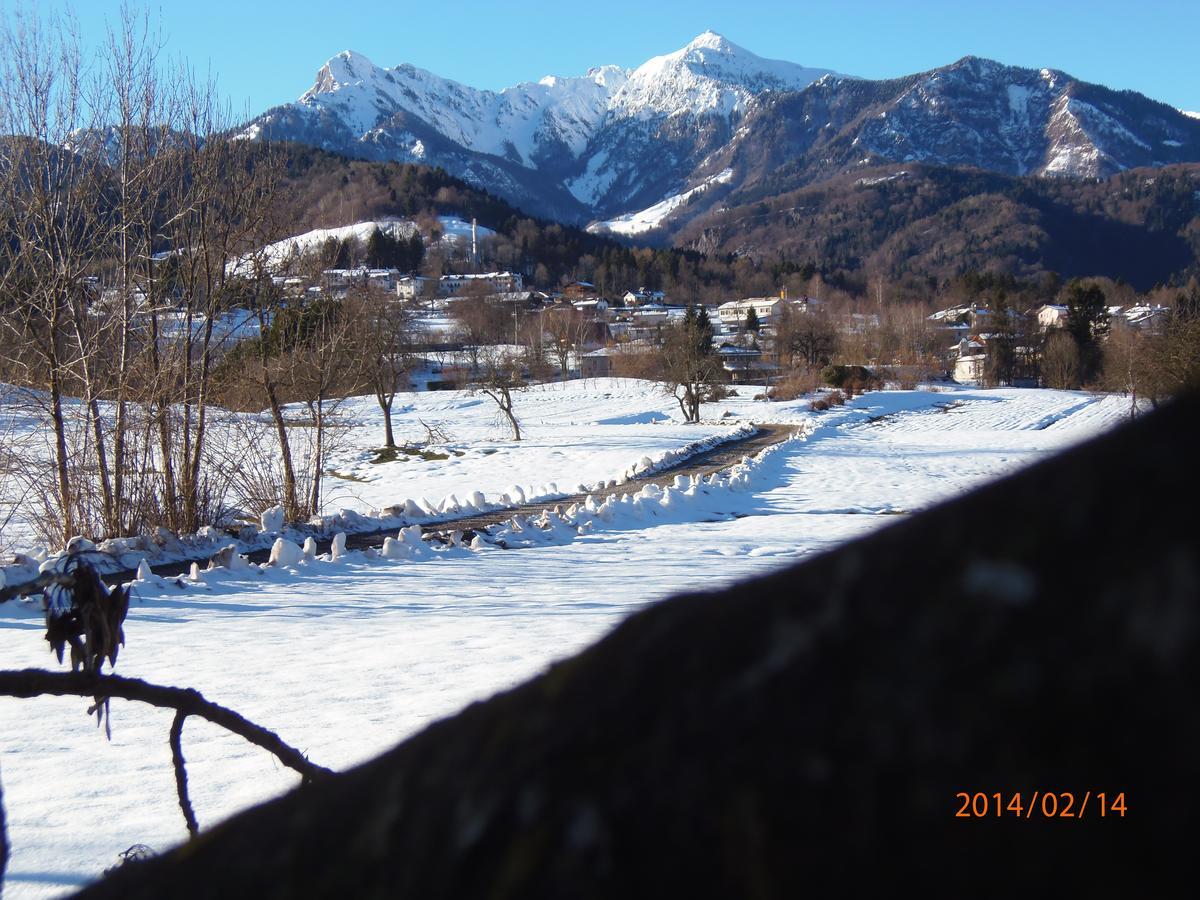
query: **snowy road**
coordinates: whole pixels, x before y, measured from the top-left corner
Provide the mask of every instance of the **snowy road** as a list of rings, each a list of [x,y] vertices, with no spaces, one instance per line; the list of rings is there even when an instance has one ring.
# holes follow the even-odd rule
[[[680,590],[715,588],[815,553],[1028,463],[1113,425],[1127,415],[1127,400],[1066,392],[998,390],[871,394],[849,408],[815,416],[817,428],[807,441],[790,442],[755,469],[750,491],[729,491],[702,508],[694,521],[616,523],[564,544],[514,552],[461,553],[414,562],[360,559],[224,577],[201,588],[145,588],[130,615],[118,673],[191,687],[273,729],[317,762],[340,769],[366,759],[463,705],[522,681],[595,640],[631,611]],[[112,743],[104,741],[78,699],[0,700],[0,760],[13,852],[6,898],[56,895],[94,877],[133,842],[164,848],[186,837],[176,802],[167,736],[171,715],[114,700]],[[183,733],[194,803],[202,827],[293,786],[295,778],[263,753],[194,719]],[[35,614],[0,606],[0,659],[5,668],[52,665]],[[786,412],[796,422],[813,416],[798,405]]]

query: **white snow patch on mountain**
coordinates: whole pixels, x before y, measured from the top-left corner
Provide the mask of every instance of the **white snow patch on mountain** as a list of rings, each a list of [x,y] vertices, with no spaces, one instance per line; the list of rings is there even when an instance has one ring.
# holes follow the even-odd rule
[[[715,184],[729,183],[733,176],[733,170],[729,168],[707,179],[695,188],[668,197],[646,209],[622,215],[610,220],[594,223],[588,226],[587,230],[593,233],[602,233],[606,232],[628,236],[644,233],[660,226],[667,217],[692,197]]]
[[[1031,91],[1026,87],[1018,85],[1008,85],[1008,97],[1010,109],[1014,120],[1025,126],[1029,125],[1029,111],[1028,107]]]
[[[1184,115],[1194,119],[1200,119],[1200,112],[1193,111],[1179,110]]]
[[[589,205],[596,203],[609,190],[619,173],[615,168],[606,168],[608,152],[602,149],[593,155],[588,161],[585,171],[580,175],[567,181],[566,186],[571,193],[582,202]]]

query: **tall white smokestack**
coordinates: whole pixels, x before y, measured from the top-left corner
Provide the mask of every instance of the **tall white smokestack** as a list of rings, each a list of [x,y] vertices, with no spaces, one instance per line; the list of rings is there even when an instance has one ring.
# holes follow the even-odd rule
[[[477,220],[473,217],[471,225],[471,242],[472,264],[476,269],[478,266],[477,243]]]

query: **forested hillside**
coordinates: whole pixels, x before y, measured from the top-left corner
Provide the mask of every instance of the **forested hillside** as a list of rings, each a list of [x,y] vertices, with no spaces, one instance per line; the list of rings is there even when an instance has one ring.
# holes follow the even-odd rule
[[[1046,179],[915,164],[874,168],[818,184],[773,193],[779,185],[767,181],[729,195],[672,237],[673,247],[640,248],[527,215],[506,202],[434,168],[409,164],[354,161],[299,145],[289,145],[288,178],[295,232],[389,216],[420,218],[455,214],[498,232],[484,246],[484,264],[521,271],[533,284],[546,288],[574,278],[591,281],[603,292],[614,295],[641,284],[699,300],[777,291],[786,278],[794,289],[814,275],[850,294],[865,295],[880,278],[888,284],[888,297],[922,299],[961,292],[964,278],[979,271],[1030,282],[1051,271],[1064,277],[1107,276],[1146,291],[1157,284],[1183,283],[1196,272],[1200,249],[1200,164],[1126,172],[1108,179]],[[451,269],[456,260],[435,258],[429,263]]]
[[[967,272],[987,271],[1025,278],[1052,271],[1066,277],[1101,275],[1124,280],[1143,290],[1195,272],[1200,245],[1200,167],[1188,165],[1129,171],[1108,179],[1055,179],[1007,176],[971,170],[910,164],[877,168],[776,194],[769,183],[725,197],[720,207],[696,219],[674,237],[674,244],[708,253],[747,256],[758,261],[786,259],[813,263],[826,279],[855,292],[865,291],[868,281],[882,277],[907,293],[932,294]]]

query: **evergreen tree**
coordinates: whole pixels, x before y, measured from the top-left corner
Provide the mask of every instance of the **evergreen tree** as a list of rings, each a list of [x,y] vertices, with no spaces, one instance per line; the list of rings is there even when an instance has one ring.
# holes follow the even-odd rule
[[[714,331],[708,311],[706,307],[701,306],[698,310],[696,321],[698,330],[704,336],[706,349],[711,352],[711,347]]]
[[[1098,375],[1102,359],[1100,340],[1108,330],[1107,299],[1102,288],[1095,284],[1085,284],[1078,279],[1073,279],[1067,286],[1067,319],[1066,330],[1074,340],[1078,349],[1081,380],[1085,383],[1092,380]]]
[[[999,290],[992,305],[992,323],[986,346],[985,381],[989,386],[997,386],[1012,383],[1016,359],[1016,334],[1005,290]]]
[[[748,333],[758,335],[761,330],[761,324],[758,316],[754,308],[750,307],[745,319],[744,326],[744,330]]]
[[[421,233],[415,229],[407,243],[407,251],[402,268],[407,271],[414,272],[419,270],[424,260],[425,252],[425,245]]]

